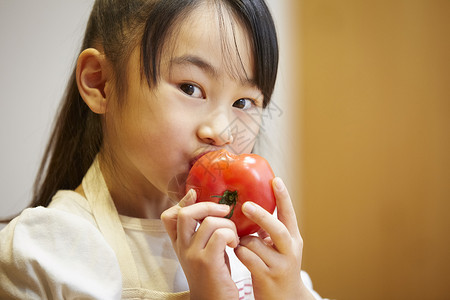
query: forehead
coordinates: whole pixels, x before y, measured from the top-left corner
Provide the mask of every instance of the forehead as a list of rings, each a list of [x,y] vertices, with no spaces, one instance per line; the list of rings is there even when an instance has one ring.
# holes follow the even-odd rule
[[[228,8],[223,5],[208,3],[204,2],[193,10],[190,14],[179,20],[170,33],[171,37],[167,41],[163,49],[161,60],[166,64],[170,65],[174,63],[189,63],[193,61],[199,60],[206,62],[212,66],[211,73],[215,75],[225,75],[247,82],[252,80],[254,71],[252,48],[250,42],[250,38],[247,30],[240,19],[235,16]]]

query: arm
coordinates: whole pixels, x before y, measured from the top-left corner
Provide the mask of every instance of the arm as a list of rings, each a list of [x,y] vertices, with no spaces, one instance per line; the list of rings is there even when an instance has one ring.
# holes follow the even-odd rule
[[[122,287],[121,274],[115,255],[97,229],[87,221],[82,218],[72,214],[54,209],[38,207],[38,208],[27,209],[0,232],[0,299],[49,299],[53,298],[64,299],[120,299]]]
[[[250,236],[242,237],[239,245],[235,250],[237,256],[251,272],[255,297],[257,299],[315,299],[308,290],[301,279],[301,268],[303,241],[299,231],[294,210],[287,189],[279,178],[273,180],[273,187],[277,202],[278,218],[272,215],[256,204],[249,202],[245,203],[242,208],[245,215],[259,225],[262,230],[260,236]]]
[[[161,216],[162,220],[171,239],[174,248],[189,284],[191,299],[238,299],[238,291],[231,277],[228,260],[225,250],[226,246],[235,247],[239,243],[234,223],[228,219],[224,218],[229,212],[229,206],[210,202],[194,203],[196,198],[195,190],[191,190],[178,204],[165,211]],[[200,225],[196,228],[200,220]]]

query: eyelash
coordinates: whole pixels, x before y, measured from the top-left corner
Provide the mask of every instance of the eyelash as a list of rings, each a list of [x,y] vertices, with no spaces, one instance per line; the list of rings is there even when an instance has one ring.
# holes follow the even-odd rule
[[[204,98],[204,94],[202,89],[198,86],[194,84],[190,83],[183,83],[179,85],[180,90],[187,95],[192,97],[199,98],[203,99]],[[195,89],[193,90],[198,89],[200,93],[200,95],[198,96],[194,96],[192,95],[196,92],[195,91],[191,92],[193,93],[191,94],[186,90],[183,88]]]
[[[242,110],[246,110],[251,109],[251,108],[256,106],[256,102],[254,100],[247,98],[241,98],[237,100],[233,103],[233,106],[233,107],[237,107],[235,106],[234,105],[234,104],[238,102],[238,101],[245,100],[243,101],[247,100],[250,101],[251,105],[250,103],[250,107],[245,108],[245,105],[244,108],[239,108]]]
[[[188,83],[180,83],[179,88],[183,93],[187,95],[196,98],[203,99],[205,98],[203,90],[197,85],[196,84]],[[245,108],[239,108],[240,110],[247,110],[253,107],[257,106],[256,101],[252,99],[246,98],[240,98],[233,102],[233,107],[234,107],[238,108],[235,104],[239,101],[243,100],[247,100],[251,102],[250,107]],[[196,89],[200,92],[200,95],[196,96],[192,95],[194,94]],[[191,95],[190,91],[191,92],[193,93]]]

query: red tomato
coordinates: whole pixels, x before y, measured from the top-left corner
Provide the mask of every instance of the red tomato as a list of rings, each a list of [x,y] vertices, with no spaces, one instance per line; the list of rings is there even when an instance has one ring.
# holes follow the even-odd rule
[[[210,201],[230,205],[231,209],[228,217],[236,224],[238,236],[244,236],[258,231],[259,226],[247,218],[241,210],[241,205],[247,201],[255,202],[271,213],[275,210],[276,202],[272,186],[272,182],[274,174],[268,162],[263,158],[255,154],[248,154],[234,155],[225,150],[210,152],[200,157],[191,168],[186,183],[186,192],[191,188],[197,191],[197,202]]]

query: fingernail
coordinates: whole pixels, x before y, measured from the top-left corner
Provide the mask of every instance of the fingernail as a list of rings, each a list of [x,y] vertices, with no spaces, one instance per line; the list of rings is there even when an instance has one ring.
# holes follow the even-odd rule
[[[194,197],[192,196],[194,196],[193,193],[194,192],[193,189],[190,189],[184,198],[185,201],[192,201]]]
[[[251,202],[245,202],[243,205],[244,214],[245,213],[252,214],[254,213],[256,209],[255,205]]]
[[[281,192],[282,191],[284,190],[285,186],[282,180],[280,179],[282,178],[276,177],[274,180],[274,184],[276,189]]]
[[[189,196],[190,200],[196,200],[196,191],[194,189],[190,189],[188,193],[189,193]]]
[[[195,190],[191,189],[190,189],[184,197],[179,201],[178,205],[181,207],[187,206],[186,205],[187,203],[190,204],[194,203],[196,199],[196,194]]]
[[[230,210],[230,206],[226,204],[220,204],[220,210],[226,212],[228,212]]]

